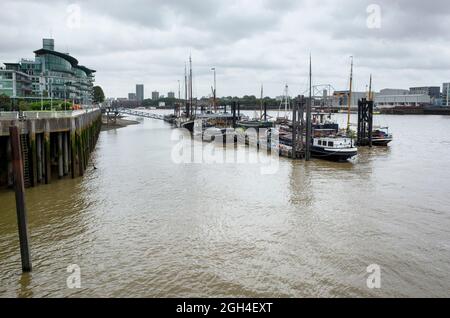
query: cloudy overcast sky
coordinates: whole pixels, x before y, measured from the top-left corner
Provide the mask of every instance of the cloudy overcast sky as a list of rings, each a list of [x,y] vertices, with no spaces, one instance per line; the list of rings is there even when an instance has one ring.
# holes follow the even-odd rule
[[[118,1],[112,0],[80,1],[43,0],[39,1],[0,0],[2,15],[0,22],[0,62],[16,62],[21,58],[33,58],[33,51],[42,47],[41,38],[53,36],[57,50],[67,52],[76,57],[81,64],[97,70],[96,80],[110,97],[126,97],[128,92],[134,91],[136,82],[145,84],[145,96],[150,98],[152,89],[165,93],[178,90],[178,80],[183,80],[185,60],[192,54],[194,69],[194,93],[198,96],[209,95],[213,77],[211,67],[217,68],[218,96],[251,94],[258,95],[263,82],[265,95],[282,95],[283,87],[287,82],[293,95],[306,92],[308,78],[308,55],[313,54],[313,84],[330,84],[336,89],[346,89],[348,85],[350,56],[354,56],[356,90],[364,91],[369,79],[369,74],[374,73],[374,89],[432,85],[441,86],[443,82],[450,81],[450,2],[446,0],[239,0],[145,0]]]

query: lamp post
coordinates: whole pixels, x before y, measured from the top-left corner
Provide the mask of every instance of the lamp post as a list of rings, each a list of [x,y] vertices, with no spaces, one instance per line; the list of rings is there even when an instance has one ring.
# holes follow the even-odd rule
[[[43,95],[45,86],[44,79],[43,75],[41,73],[41,76],[39,80],[39,85],[41,93],[41,110],[42,112],[44,108],[43,105]]]
[[[64,105],[64,110],[67,110],[67,98],[66,87],[69,86],[69,87],[73,84],[70,82],[65,82],[64,85],[64,100],[65,98]]]
[[[50,91],[51,105],[50,110],[53,111],[53,85],[52,85],[53,83],[53,79],[51,79],[49,83]]]
[[[66,81],[64,84],[64,110],[66,110]]]

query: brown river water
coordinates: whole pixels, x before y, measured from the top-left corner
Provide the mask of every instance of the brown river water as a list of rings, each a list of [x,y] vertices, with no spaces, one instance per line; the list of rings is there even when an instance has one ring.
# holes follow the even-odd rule
[[[396,139],[388,148],[361,149],[356,160],[341,164],[318,160],[307,162],[280,158],[277,173],[262,174],[259,164],[175,164],[170,156],[175,142],[170,140],[172,129],[164,122],[145,118],[139,125],[102,132],[84,178],[56,180],[51,184],[26,190],[33,265],[33,273],[22,275],[21,271],[14,197],[13,191],[0,190],[0,297],[343,297],[450,297],[450,116],[380,116],[374,122],[389,126]],[[368,289],[366,267],[375,263],[381,267],[381,289]],[[80,267],[81,289],[69,289],[67,283],[67,266],[75,263]],[[338,115],[339,121],[344,122],[345,115]]]

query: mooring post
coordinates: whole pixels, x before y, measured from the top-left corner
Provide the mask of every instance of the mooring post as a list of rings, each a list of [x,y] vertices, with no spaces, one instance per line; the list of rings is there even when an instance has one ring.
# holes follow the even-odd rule
[[[19,130],[17,126],[11,126],[9,130],[11,144],[14,180],[14,184],[18,224],[20,247],[22,266],[23,272],[30,272],[32,269],[29,246],[27,223],[27,217],[25,201],[25,196],[24,181],[22,155],[20,143]]]
[[[45,157],[45,183],[48,184],[51,182],[51,147],[50,140],[51,142],[50,135],[50,124],[48,120],[47,119],[45,123],[44,134],[44,143],[43,145]]]
[[[36,168],[37,174],[37,182],[41,183],[42,181],[42,136],[41,134],[37,134],[36,137],[36,146],[37,166],[37,170]]]
[[[62,134],[63,133],[59,132],[57,134],[57,145],[58,163],[58,176],[60,179],[62,178],[64,174],[63,159],[63,143]]]
[[[69,155],[68,138],[68,134],[67,132],[63,132],[63,164],[64,168],[63,170],[64,176],[67,176],[69,171]]]
[[[29,141],[28,145],[31,156],[30,167],[29,167],[31,171],[30,176],[31,186],[36,186],[37,182],[37,163],[36,142],[36,129],[35,124],[36,124],[35,120],[30,120],[28,129],[29,131]]]
[[[311,157],[311,152],[312,134],[311,113],[312,103],[312,99],[311,95],[308,99],[308,102],[306,106],[306,127],[305,156],[306,161],[309,161]]]
[[[237,127],[236,126],[236,103],[235,100],[232,104],[232,120],[233,128]]]
[[[71,156],[71,177],[74,178],[76,177],[79,170],[78,163],[78,153],[77,142],[76,129],[76,125],[75,118],[71,118],[70,131],[70,142],[71,152],[70,150]]]
[[[264,121],[267,121],[267,104],[268,103],[264,102]]]
[[[83,129],[82,118],[80,117],[78,118],[77,119],[77,127],[76,136],[78,147],[78,156],[79,176],[83,176],[84,175],[85,163],[84,145],[83,140]]]
[[[11,140],[11,136],[8,137],[7,150],[6,148],[8,164],[7,165],[7,177],[8,187],[13,187],[13,168],[12,159]]]
[[[295,159],[297,158],[297,127],[298,129],[297,120],[297,103],[294,102],[293,106],[292,129],[292,158]]]
[[[299,131],[299,136],[301,148],[301,149],[304,154],[305,146],[303,138],[303,137],[305,130],[305,121],[304,117],[305,107],[305,103],[304,96],[300,94],[299,99],[298,111]]]
[[[374,102],[371,100],[367,102],[368,104],[368,137],[369,147],[372,147],[373,145],[372,135],[373,127],[373,108]]]

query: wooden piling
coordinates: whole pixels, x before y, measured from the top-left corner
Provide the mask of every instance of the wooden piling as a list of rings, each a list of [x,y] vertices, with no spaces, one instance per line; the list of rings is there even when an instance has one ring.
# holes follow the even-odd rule
[[[13,187],[13,170],[12,157],[11,142],[11,138],[9,135],[8,139],[6,153],[7,151],[7,158],[8,162],[7,167],[7,179],[8,187]]]
[[[78,160],[77,135],[76,137],[76,123],[75,118],[71,119],[70,133],[71,163],[71,176],[72,178],[76,178],[79,171]]]
[[[292,159],[297,159],[297,148],[298,144],[297,139],[297,127],[298,129],[297,120],[297,103],[294,102],[293,106],[292,127]]]
[[[69,172],[69,153],[68,140],[68,136],[67,132],[64,132],[63,135],[63,166],[64,166],[63,170],[64,176],[67,176]]]
[[[57,146],[58,164],[58,178],[62,178],[64,174],[63,159],[63,144],[62,133],[60,132],[58,133],[57,134]]]
[[[264,102],[264,121],[267,121],[267,104],[268,103]]]
[[[232,106],[231,112],[232,110],[232,122],[233,128],[236,128],[236,105],[237,105],[235,101],[234,100],[232,104],[231,108]]]
[[[17,126],[11,126],[9,130],[10,134],[14,180],[14,184],[16,203],[16,207],[18,223],[19,237],[22,266],[23,272],[30,272],[32,268],[29,246],[27,223],[27,217],[25,199],[24,178],[22,156],[20,143],[19,130]]]
[[[83,176],[84,175],[85,165],[84,143],[83,140],[84,140],[83,135],[83,126],[82,124],[79,120],[78,122],[76,135],[78,152],[79,164],[79,176]]]
[[[42,136],[43,135],[40,134],[36,135],[36,158],[37,162],[36,167],[37,178],[37,182],[41,183],[43,174],[42,173],[43,169],[42,150]]]
[[[28,145],[30,156],[29,172],[30,180],[30,186],[34,187],[37,183],[37,160],[36,139],[36,133],[35,122],[36,121],[32,120],[29,123],[29,141],[27,147]]]
[[[44,136],[43,145],[45,162],[44,166],[45,182],[47,184],[51,183],[51,155],[50,134],[50,126],[48,121],[45,122]]]

